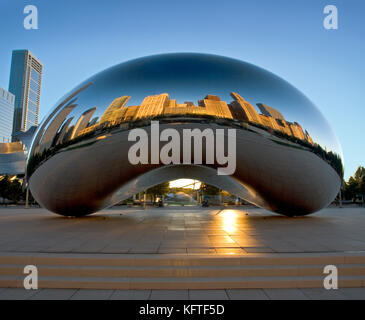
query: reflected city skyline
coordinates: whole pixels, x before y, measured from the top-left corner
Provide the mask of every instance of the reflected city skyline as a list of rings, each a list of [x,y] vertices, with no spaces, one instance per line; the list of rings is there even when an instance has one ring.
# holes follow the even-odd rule
[[[275,137],[287,140],[293,143],[298,143],[302,146],[310,149],[330,163],[341,177],[343,173],[343,165],[340,156],[323,148],[313,140],[309,132],[301,127],[301,123],[287,121],[282,113],[277,109],[262,103],[255,103],[261,112],[259,114],[253,105],[236,92],[229,92],[233,100],[229,102],[223,101],[216,95],[208,94],[196,104],[192,101],[185,101],[181,104],[175,99],[171,99],[168,93],[164,93],[144,97],[141,104],[127,106],[132,96],[120,96],[112,101],[100,117],[93,117],[98,107],[89,108],[77,118],[71,117],[64,121],[77,105],[77,97],[64,105],[53,119],[35,147],[33,153],[41,154],[47,149],[56,147],[57,152],[64,145],[78,143],[81,139],[101,135],[108,131],[116,129],[128,130],[135,127],[148,125],[148,121],[155,119],[174,121],[187,121],[194,119],[220,119],[225,125],[239,127],[243,129],[256,131],[258,134],[262,130]]]
[[[85,111],[80,117],[76,125],[69,128],[65,127],[62,130],[72,131],[69,140],[107,127],[114,127],[126,122],[131,122],[146,119],[154,119],[159,117],[182,116],[208,116],[245,122],[264,127],[274,133],[273,130],[309,143],[314,146],[314,143],[308,132],[303,130],[302,126],[299,123],[286,121],[283,115],[276,109],[261,103],[256,103],[262,113],[260,115],[249,102],[245,101],[243,97],[237,93],[231,91],[231,95],[234,100],[228,104],[215,95],[206,95],[204,99],[198,101],[198,106],[189,100],[179,104],[175,99],[170,99],[169,94],[167,93],[145,97],[141,104],[136,106],[126,106],[131,96],[122,96],[115,99],[107,108],[98,122],[96,117],[91,122],[90,119],[97,107]],[[65,118],[73,110],[67,107],[69,111],[65,111],[64,115],[58,114]]]

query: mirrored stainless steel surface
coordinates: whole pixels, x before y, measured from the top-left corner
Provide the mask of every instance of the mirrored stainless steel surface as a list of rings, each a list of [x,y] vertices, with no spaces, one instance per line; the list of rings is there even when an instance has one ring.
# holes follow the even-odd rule
[[[116,203],[156,184],[178,178],[195,178],[217,186],[260,207],[290,216],[308,214],[327,206],[338,193],[343,173],[343,167],[341,147],[324,117],[308,98],[284,80],[263,69],[241,61],[215,55],[183,53],[150,56],[122,63],[97,74],[90,78],[59,100],[36,132],[28,157],[27,176],[32,194],[40,204],[50,210],[63,215],[78,216],[89,214]],[[188,165],[132,164],[128,161],[128,150],[135,143],[128,140],[128,133],[134,128],[145,128],[149,133],[151,120],[160,121],[160,131],[166,128],[173,128],[181,133],[183,129],[236,128],[236,171],[230,176],[217,176],[217,164]]]

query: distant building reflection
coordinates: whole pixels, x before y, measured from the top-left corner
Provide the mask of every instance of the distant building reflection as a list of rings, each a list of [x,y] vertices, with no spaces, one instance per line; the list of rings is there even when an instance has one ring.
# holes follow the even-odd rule
[[[125,106],[132,96],[122,96],[113,100],[100,117],[94,116],[97,107],[89,108],[77,118],[72,113],[77,106],[76,102],[77,98],[72,99],[74,95],[65,100],[62,107],[52,115],[53,119],[48,124],[42,128],[43,135],[39,135],[36,139],[34,148],[35,152],[31,155],[29,168],[34,169],[38,164],[49,156],[70,145],[78,143],[87,139],[91,139],[115,129],[120,130],[127,130],[141,126],[148,126],[151,119],[159,120],[164,122],[187,121],[210,122],[244,129],[261,134],[268,133],[272,139],[279,143],[292,143],[315,153],[332,165],[341,177],[343,173],[343,166],[340,156],[325,149],[312,139],[307,130],[303,130],[302,126],[297,122],[291,122],[286,120],[280,111],[262,103],[257,103],[260,113],[238,93],[231,92],[232,101],[228,104],[217,96],[208,94],[204,99],[199,100],[197,105],[189,101],[180,104],[174,99],[170,99],[168,93],[164,93],[145,97],[140,105],[132,106]]]
[[[285,135],[290,136],[314,145],[314,143],[308,132],[303,130],[302,126],[299,123],[286,121],[283,115],[276,109],[261,103],[256,104],[262,113],[260,115],[253,106],[237,93],[233,92],[230,94],[234,100],[228,104],[215,95],[208,95],[203,99],[198,101],[198,105],[188,101],[181,104],[177,103],[175,99],[170,99],[168,93],[164,93],[145,97],[141,104],[136,106],[126,106],[131,96],[122,96],[112,101],[98,122],[88,123],[87,122],[91,117],[95,110],[95,108],[87,110],[78,120],[69,138],[73,139],[100,129],[117,126],[124,123],[159,117],[184,116],[207,116],[244,122],[261,127],[273,133],[280,132]]]

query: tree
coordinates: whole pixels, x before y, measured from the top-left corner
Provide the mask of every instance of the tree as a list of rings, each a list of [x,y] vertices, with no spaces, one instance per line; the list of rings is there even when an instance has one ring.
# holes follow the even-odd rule
[[[169,182],[165,182],[160,184],[159,184],[152,187],[146,190],[146,193],[152,195],[154,200],[156,196],[162,196],[168,193],[170,189],[169,186]]]
[[[344,189],[344,197],[349,200],[353,200],[356,196],[357,192],[358,184],[354,178],[352,177],[351,176],[346,184],[345,182]]]
[[[16,203],[20,200],[25,198],[25,193],[22,187],[22,185],[19,179],[15,178],[16,179],[12,179],[7,175],[6,175],[1,178],[0,183],[0,195],[4,200],[7,199],[11,201]]]
[[[207,183],[201,183],[200,190],[204,195],[218,195],[220,191],[220,189],[214,186],[206,184]]]
[[[365,193],[365,175],[363,175],[360,179],[358,188],[360,195],[361,193],[364,197]]]
[[[0,184],[0,197],[2,197],[5,202],[5,199],[8,199],[9,190],[10,182],[9,176],[5,175],[6,176],[1,177]]]
[[[365,168],[361,166],[359,166],[356,171],[354,175],[355,180],[359,183],[361,183],[362,178],[365,176]]]
[[[24,199],[24,194],[23,190],[22,185],[18,179],[14,179],[11,183],[9,187],[9,190],[8,199],[16,203],[20,200],[23,199]]]
[[[365,168],[361,166],[359,166],[356,171],[354,175],[350,177],[348,181],[344,183],[344,194],[345,198],[349,200],[353,200],[357,198],[355,197],[360,194],[365,196]]]

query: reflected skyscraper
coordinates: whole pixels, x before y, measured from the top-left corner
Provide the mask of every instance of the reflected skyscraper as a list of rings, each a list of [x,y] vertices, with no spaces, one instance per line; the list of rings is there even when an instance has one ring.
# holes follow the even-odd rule
[[[204,99],[199,101],[199,105],[205,107],[206,109],[206,114],[220,118],[225,118],[232,119],[232,115],[226,102],[222,101],[221,101],[219,97],[215,95],[207,95]]]
[[[70,139],[72,139],[78,136],[79,132],[80,132],[87,127],[92,116],[96,110],[96,107],[95,107],[85,111],[79,118],[75,126],[71,135]]]
[[[259,108],[262,114],[268,116],[268,117],[272,117],[276,119],[284,120],[284,118],[283,116],[277,109],[273,108],[261,103],[257,103],[257,105]]]
[[[243,99],[243,97],[238,94],[234,92],[231,92],[231,96],[234,100],[230,105],[229,104],[231,111],[234,116],[234,118],[240,121],[247,121],[257,123],[261,123],[260,119],[254,107],[249,103]]]
[[[163,113],[164,108],[168,106],[170,102],[168,93],[162,93],[164,94],[149,96],[145,97],[136,114],[135,118],[138,119],[143,118],[147,118],[153,116],[157,116]]]
[[[68,135],[69,139],[73,139],[79,136],[95,132],[97,130],[102,130],[141,120],[152,119],[157,117],[167,119],[178,116],[184,118],[193,116],[205,118],[206,116],[228,120],[234,120],[263,128],[273,134],[280,132],[288,137],[298,139],[313,146],[314,143],[308,131],[304,132],[302,127],[299,123],[286,121],[281,112],[274,108],[260,103],[257,104],[262,113],[258,113],[253,105],[246,101],[242,96],[235,92],[231,92],[231,96],[234,100],[228,104],[215,95],[206,95],[204,99],[199,100],[197,105],[190,101],[179,103],[174,99],[170,99],[169,95],[166,93],[144,97],[141,105],[133,106],[125,106],[132,96],[122,96],[113,100],[102,115],[99,122],[97,116],[90,121],[89,120],[94,112],[94,108],[86,111],[86,115],[93,111],[86,119],[82,114],[75,126],[74,133]],[[65,109],[56,116],[53,122],[57,119],[64,119],[62,115],[65,111]],[[59,135],[64,137],[65,131],[64,127]],[[57,130],[53,133],[53,137],[58,136],[56,134]],[[82,119],[83,123],[79,128],[79,123]],[[56,126],[59,128],[60,124]]]
[[[123,118],[126,110],[124,107],[130,98],[130,96],[123,96],[118,98],[117,98],[112,102],[104,113],[100,120],[100,123],[110,122],[113,123]]]
[[[75,107],[76,106],[71,104],[62,109],[57,115],[54,119],[50,126],[49,126],[45,132],[41,142],[40,151],[41,152],[45,149],[49,148],[52,144],[53,140],[55,136],[65,119],[68,115]]]
[[[27,131],[32,126],[38,126],[41,87],[43,66],[41,62],[31,53],[27,50],[13,50],[9,86],[9,91],[15,95],[14,112],[13,133],[20,131]]]

